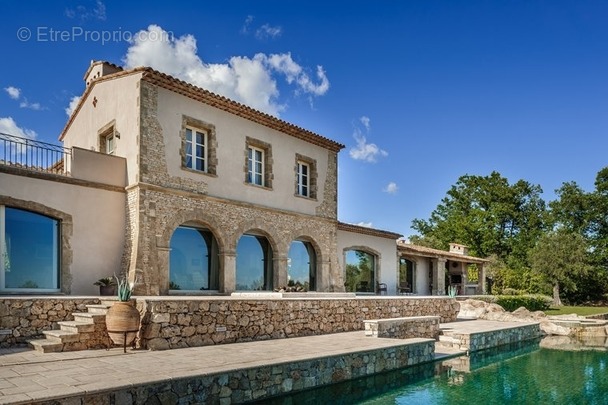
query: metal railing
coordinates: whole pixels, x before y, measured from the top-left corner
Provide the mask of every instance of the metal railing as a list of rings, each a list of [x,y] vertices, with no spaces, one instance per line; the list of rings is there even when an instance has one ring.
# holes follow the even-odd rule
[[[66,175],[69,173],[68,166],[71,154],[71,149],[62,146],[2,133],[0,133],[0,165],[10,166],[35,171]]]

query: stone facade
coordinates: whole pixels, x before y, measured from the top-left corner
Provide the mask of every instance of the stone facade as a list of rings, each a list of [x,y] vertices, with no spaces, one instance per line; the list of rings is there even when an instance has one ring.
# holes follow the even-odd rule
[[[382,338],[389,338],[404,339],[422,337],[436,340],[439,336],[440,330],[440,316],[418,316],[416,317],[392,318],[386,319],[364,320],[366,336]]]
[[[145,298],[138,300],[142,321],[139,343],[140,347],[154,350],[158,350],[260,340],[306,336],[322,334],[362,330],[366,319],[392,318],[425,315],[434,315],[443,322],[455,321],[459,305],[454,299],[444,298],[421,299],[409,298],[308,299],[220,299],[222,298],[190,300]]]

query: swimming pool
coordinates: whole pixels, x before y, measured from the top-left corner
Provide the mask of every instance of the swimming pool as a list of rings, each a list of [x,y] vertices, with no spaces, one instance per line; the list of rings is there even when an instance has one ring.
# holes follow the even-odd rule
[[[541,341],[537,340],[476,353],[447,360],[403,369],[268,400],[264,404],[408,404],[586,404],[608,404],[608,353],[605,348],[592,348],[581,345],[568,345],[568,350],[541,347]]]

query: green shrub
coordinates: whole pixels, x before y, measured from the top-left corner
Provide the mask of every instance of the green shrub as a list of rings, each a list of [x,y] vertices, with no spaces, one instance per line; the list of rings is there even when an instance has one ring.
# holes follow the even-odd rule
[[[547,296],[538,294],[534,295],[531,294],[527,295],[505,295],[497,296],[496,303],[508,311],[512,312],[520,307],[524,307],[530,311],[543,311],[549,309],[552,302],[551,298]]]
[[[502,292],[502,295],[511,296],[519,295],[521,294],[519,290],[512,288],[504,288]]]

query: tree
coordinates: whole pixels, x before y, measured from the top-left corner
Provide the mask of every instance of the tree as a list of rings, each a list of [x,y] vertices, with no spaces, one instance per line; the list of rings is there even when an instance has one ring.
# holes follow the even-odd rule
[[[494,171],[488,176],[477,176],[465,175],[460,177],[431,215],[429,220],[414,219],[411,227],[422,235],[411,239],[418,243],[431,240],[433,248],[446,249],[451,241],[468,245],[472,254],[483,257],[494,255],[512,267],[527,266],[527,252],[535,243],[544,230],[546,211],[545,203],[540,196],[542,189],[523,180],[510,185],[507,179]]]
[[[587,243],[583,237],[578,233],[570,231],[566,229],[559,229],[556,231],[548,232],[540,238],[536,245],[530,252],[530,262],[533,271],[543,275],[553,287],[553,305],[557,306],[561,306],[560,289],[572,291],[576,291],[577,287],[575,279],[586,275],[589,271]]]

